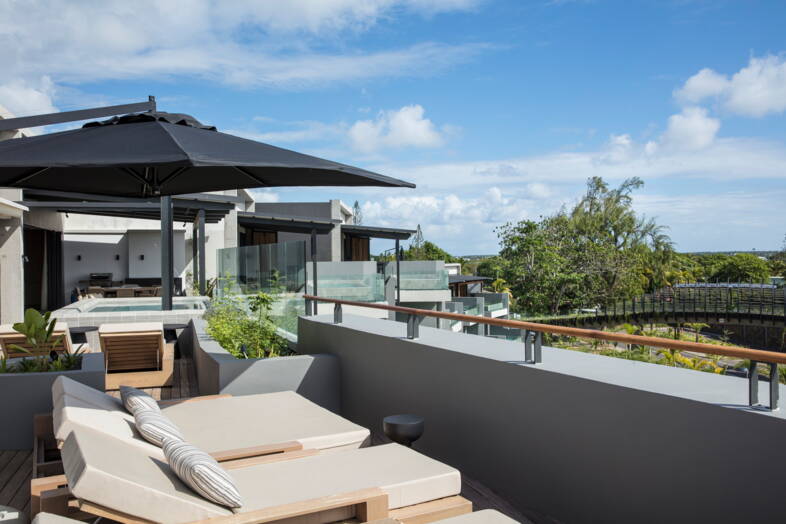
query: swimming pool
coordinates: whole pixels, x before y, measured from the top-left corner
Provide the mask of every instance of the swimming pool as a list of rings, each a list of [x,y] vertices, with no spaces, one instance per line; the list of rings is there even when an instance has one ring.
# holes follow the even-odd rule
[[[84,310],[84,312],[97,313],[133,312],[140,311],[161,311],[161,301],[154,303],[118,304],[103,304],[99,303],[92,307]],[[197,301],[191,302],[174,302],[172,310],[201,310],[205,309],[204,302]],[[108,301],[113,299],[104,299]]]

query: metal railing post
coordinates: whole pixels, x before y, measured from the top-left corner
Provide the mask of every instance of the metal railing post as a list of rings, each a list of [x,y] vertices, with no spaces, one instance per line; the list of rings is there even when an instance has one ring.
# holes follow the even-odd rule
[[[336,303],[334,306],[334,324],[338,324],[342,323],[343,319],[342,314],[342,307],[340,303]]]
[[[749,405],[754,406],[758,405],[758,376],[757,361],[751,360],[748,371],[749,387]]]
[[[421,318],[417,315],[413,314],[409,314],[407,318],[407,339],[414,339],[419,338],[419,325]]]
[[[770,410],[774,411],[778,409],[779,393],[779,388],[778,363],[769,363],[770,373]]]
[[[305,299],[305,316],[312,316],[313,314],[313,306],[312,308],[313,301],[309,299]]]
[[[525,362],[530,363],[532,360],[532,348],[531,331],[525,329],[523,331],[524,335],[525,357]]]
[[[542,332],[533,332],[534,344],[534,359],[533,363],[537,364],[542,362]]]

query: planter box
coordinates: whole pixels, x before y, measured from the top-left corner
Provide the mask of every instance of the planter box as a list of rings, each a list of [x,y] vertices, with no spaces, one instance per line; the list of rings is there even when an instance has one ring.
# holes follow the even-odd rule
[[[19,449],[31,449],[33,444],[33,418],[35,414],[51,413],[53,408],[51,388],[53,383],[61,374],[72,379],[102,391],[104,390],[104,366],[102,353],[88,353],[83,356],[81,369],[68,371],[39,373],[0,373],[0,428],[0,450]]]
[[[261,359],[238,359],[228,352],[205,332],[206,322],[202,319],[192,319],[191,329],[185,331],[192,337],[190,345],[199,386],[199,391],[201,395],[225,393],[236,395],[244,395],[285,391],[295,391],[312,401],[334,412],[338,412],[340,408],[340,380],[338,358],[332,355],[299,355]]]

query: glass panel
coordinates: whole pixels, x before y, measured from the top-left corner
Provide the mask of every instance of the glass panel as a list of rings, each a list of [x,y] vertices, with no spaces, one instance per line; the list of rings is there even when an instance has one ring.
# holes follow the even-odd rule
[[[366,273],[321,275],[318,267],[317,276],[318,296],[346,300],[368,302],[380,302],[385,300],[383,276],[377,273]],[[310,279],[307,283],[308,292],[311,293],[313,285]]]
[[[218,249],[217,257],[218,277],[216,293],[223,298],[226,294],[251,295],[261,291],[273,295],[276,299],[271,309],[270,318],[273,323],[293,337],[297,336],[297,316],[305,314],[305,304],[302,296],[305,289],[305,241],[294,241],[281,243]]]
[[[305,282],[305,242],[295,241],[281,243],[218,249],[218,292],[221,297],[224,293],[253,294],[260,291],[276,295],[291,293],[303,293]]]

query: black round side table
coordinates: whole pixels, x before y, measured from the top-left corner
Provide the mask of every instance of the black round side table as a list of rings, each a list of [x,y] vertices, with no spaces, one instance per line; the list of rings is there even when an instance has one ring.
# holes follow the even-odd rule
[[[412,448],[412,443],[421,437],[424,431],[425,422],[423,417],[412,414],[400,414],[388,416],[383,419],[383,428],[385,435],[393,441]]]

